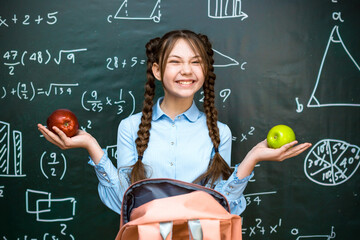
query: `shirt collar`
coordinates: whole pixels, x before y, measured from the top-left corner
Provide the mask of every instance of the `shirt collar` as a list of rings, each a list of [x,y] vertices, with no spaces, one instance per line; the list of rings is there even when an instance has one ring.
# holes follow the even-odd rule
[[[190,122],[194,122],[200,117],[201,113],[197,107],[194,101],[193,102],[191,106],[188,110],[181,114],[179,115],[184,115]],[[153,106],[153,109],[152,120],[155,121],[157,120],[164,115],[166,116],[166,115],[162,110],[160,107],[160,105],[164,97],[160,97],[162,98],[159,98],[156,104],[156,105]]]

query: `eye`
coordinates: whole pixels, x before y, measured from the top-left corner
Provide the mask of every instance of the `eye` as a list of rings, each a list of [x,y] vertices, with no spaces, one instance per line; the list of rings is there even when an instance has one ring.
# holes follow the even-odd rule
[[[180,61],[175,59],[172,59],[168,60],[168,63],[172,63],[175,64],[180,62]]]
[[[194,59],[193,61],[192,59],[192,64],[201,64],[202,63],[201,59]]]

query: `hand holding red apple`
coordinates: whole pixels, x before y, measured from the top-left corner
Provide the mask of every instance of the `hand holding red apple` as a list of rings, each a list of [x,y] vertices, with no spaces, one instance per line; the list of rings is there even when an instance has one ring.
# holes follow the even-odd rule
[[[68,137],[72,137],[77,133],[79,126],[77,118],[75,114],[71,111],[67,109],[57,109],[48,117],[47,122],[47,126],[49,130],[55,133],[56,133],[53,128],[55,126],[65,133]]]
[[[98,164],[103,154],[103,150],[102,149],[95,138],[90,134],[85,131],[77,129],[79,126],[75,114],[73,115],[66,111],[60,110],[61,115],[49,116],[48,128],[40,124],[37,125],[39,130],[45,138],[46,140],[62,149],[83,148],[87,150],[90,156],[96,164]],[[59,115],[59,110],[56,111]]]

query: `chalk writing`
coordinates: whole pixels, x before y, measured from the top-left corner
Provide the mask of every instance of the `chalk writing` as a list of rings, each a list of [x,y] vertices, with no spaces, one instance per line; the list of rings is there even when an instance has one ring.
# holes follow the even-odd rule
[[[106,147],[106,151],[108,156],[112,161],[115,164],[117,164],[117,145],[111,145]]]
[[[331,231],[332,232],[328,235],[307,235],[299,236],[295,239],[298,240],[304,239],[317,240],[330,240],[335,238],[336,237],[336,233],[334,231],[334,226],[332,226]],[[299,234],[299,230],[297,228],[293,228],[291,231],[292,236],[293,235],[297,235]]]
[[[16,239],[17,240],[58,240],[62,239],[61,240],[65,239],[74,240],[75,238],[72,234],[68,233],[67,232],[67,225],[63,223],[61,223],[60,226],[61,229],[59,234],[61,235],[46,232],[46,233],[41,234],[41,236],[39,237],[29,235],[17,236]],[[0,237],[2,240],[6,240],[8,239],[4,234],[1,238],[1,234]]]
[[[240,142],[244,142],[244,141],[248,140],[249,135],[250,136],[253,136],[254,135],[255,127],[251,126],[249,130],[250,131],[248,131],[245,133],[241,133],[241,135]],[[238,137],[233,137],[233,141],[237,141],[238,139]]]
[[[0,186],[0,198],[3,198],[4,196],[4,190],[5,186]]]
[[[231,90],[229,89],[223,89],[219,92],[219,95],[222,99],[223,104],[226,100],[227,100],[231,93]],[[201,95],[203,96],[199,99],[199,102],[204,102],[204,97],[205,99],[204,92],[205,91],[201,91],[200,94]]]
[[[30,52],[26,50],[22,52],[17,50],[10,50],[4,52],[3,57],[4,65],[8,67],[9,71],[9,75],[15,75],[15,66],[24,66],[24,67],[30,63],[34,63],[43,65],[47,65],[52,60],[58,65],[60,65],[62,61],[62,56],[65,55],[67,60],[74,64],[75,62],[75,53],[87,51],[86,47],[80,49],[64,50],[60,50],[54,58],[48,49],[44,51],[30,51]]]
[[[42,173],[47,179],[52,178],[59,178],[59,180],[62,180],[66,172],[66,159],[63,153],[59,154],[58,154],[54,152],[48,153],[44,151],[40,159],[40,168]]]
[[[248,18],[248,15],[242,11],[242,0],[208,0],[208,17],[211,18],[217,19],[230,18],[240,18],[242,22],[244,19]]]
[[[242,228],[242,232],[243,236],[254,237],[252,236],[259,235],[263,236],[268,235],[272,235],[277,233],[279,229],[282,225],[282,220],[280,217],[277,222],[273,223],[268,223],[264,224],[264,221],[260,218],[255,218],[255,222],[250,224],[254,224],[249,226],[245,220]]]
[[[36,96],[40,96],[43,95],[48,97],[50,96],[54,96],[71,95],[74,87],[78,87],[80,85],[77,83],[68,84],[64,83],[50,83],[47,89],[45,89],[42,87],[38,87],[32,82],[27,83],[19,82],[18,82],[16,86],[17,87],[9,87],[9,89],[2,87],[3,93],[2,99],[8,96],[14,96],[21,100],[33,101]]]
[[[244,194],[244,198],[245,196],[247,206],[248,206],[253,203],[256,203],[257,206],[259,206],[262,200],[260,197],[260,196],[265,195],[274,194],[278,193],[276,191],[272,191],[270,192],[262,192],[256,193]]]
[[[217,67],[225,67],[236,66],[240,65],[240,63],[236,60],[215,49],[213,49],[214,53],[214,58],[216,63],[212,66]],[[247,63],[248,62],[245,62],[241,63],[241,68],[243,70],[245,70],[245,66]]]
[[[301,113],[303,110],[303,103],[302,105],[299,101],[299,99],[297,96],[295,99],[297,108],[296,111],[297,113]]]
[[[135,108],[135,98],[131,91],[126,92],[130,96],[130,100],[125,100],[124,96],[123,95],[123,89],[120,89],[118,97],[114,99],[108,96],[104,96],[102,99],[100,98],[97,90],[94,90],[89,93],[88,91],[84,91],[81,98],[81,104],[83,108],[87,111],[91,112],[95,112],[99,113],[103,111],[105,107],[117,106],[116,107],[116,114],[119,115],[123,113],[124,111],[124,107],[127,102],[131,103],[125,106],[132,106],[131,112],[130,115],[134,114]]]
[[[26,208],[26,212],[30,214],[36,214],[36,221],[45,222],[61,222],[73,220],[75,214],[76,202],[75,198],[71,197],[65,198],[52,198],[51,193],[37,190],[27,189],[25,194]]]
[[[33,16],[27,14],[19,16],[16,14],[12,14],[14,15],[10,18],[12,19],[2,18],[0,15],[0,28],[3,27],[10,27],[11,25],[20,24],[26,26],[36,23],[34,24],[38,25],[42,23],[45,23],[49,25],[53,25],[53,24],[57,23],[57,17],[58,11],[55,12],[47,13],[46,16],[41,15]]]
[[[13,158],[11,161],[10,154],[11,148],[10,141],[11,137],[10,132],[10,124],[6,122],[0,121],[0,177],[23,177],[27,176],[23,172],[23,168],[22,164],[23,160],[22,145],[22,132],[15,130],[12,131],[12,142]]]
[[[345,182],[351,178],[358,168],[360,164],[360,149],[358,146],[350,144],[340,140],[328,139],[324,139],[315,144],[306,157],[304,164],[304,171],[307,177],[312,181],[320,185],[327,186],[334,186]]]
[[[161,14],[161,0],[152,0],[153,4],[154,5],[146,5],[140,3],[142,2],[146,2],[143,0],[139,0],[135,1],[131,0],[123,0],[121,4],[121,5],[117,11],[114,16],[110,15],[107,17],[107,21],[112,24],[113,19],[118,20],[151,20],[155,22],[155,23],[159,23],[160,22]]]
[[[344,99],[343,102],[336,102],[340,100],[336,100],[334,103],[327,99],[328,102],[322,100],[316,96],[316,92],[318,91],[320,79],[322,82],[327,80],[320,77],[324,76],[322,75],[324,64],[328,57],[328,53],[330,48],[335,48],[336,46],[337,51],[344,51],[348,59],[336,59],[336,61],[346,61],[350,64],[352,63],[355,70],[360,76],[360,67],[354,59],[346,47],[340,35],[338,26],[334,26],[330,34],[330,36],[323,56],[314,88],[310,98],[308,102],[307,107],[317,107],[340,106],[355,106],[360,107],[360,99],[354,99],[359,102],[352,103],[354,102],[351,96],[350,99]],[[356,90],[349,85],[348,91],[350,92]],[[358,92],[354,92],[352,96],[358,96]],[[336,91],[337,89],[333,90]]]
[[[127,67],[131,67],[132,68],[138,65],[144,65],[146,64],[146,60],[145,59],[141,59],[137,57],[133,57],[129,60],[124,58],[123,60],[119,59],[119,57],[115,56],[114,57],[110,57],[106,59],[107,64],[106,67],[107,69],[112,71],[116,69],[123,69]]]

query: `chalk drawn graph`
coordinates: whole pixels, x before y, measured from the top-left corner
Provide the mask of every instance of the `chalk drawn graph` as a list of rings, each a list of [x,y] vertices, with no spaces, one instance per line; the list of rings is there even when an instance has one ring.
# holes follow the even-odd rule
[[[65,198],[52,198],[51,193],[37,190],[27,189],[25,194],[26,208],[26,212],[30,214],[36,214],[36,220],[40,222],[61,222],[73,220],[75,214],[76,202],[75,198],[71,197]]]
[[[360,67],[359,65],[352,56],[346,47],[340,35],[338,26],[334,26],[332,30],[324,53],[318,73],[316,82],[312,93],[307,105],[309,107],[347,106],[355,106],[360,107],[360,96],[358,92],[360,87]],[[332,63],[327,65],[326,63]]]
[[[360,149],[357,145],[352,145],[344,141],[331,139],[324,139],[315,144],[306,157],[304,164],[304,172],[309,179],[315,183],[325,186],[333,186],[341,184],[345,182],[351,178],[359,167],[360,163]]]
[[[22,141],[22,132],[15,130],[12,131],[12,137],[13,159],[11,159],[10,153],[11,149],[10,138],[11,140],[10,128],[10,124],[6,122],[0,121],[0,177],[24,177],[27,175],[23,174],[23,169],[22,162],[23,164]]]
[[[115,14],[114,16],[110,15],[109,15],[107,19],[111,24],[112,20],[112,19],[121,20],[151,20],[155,22],[155,23],[159,23],[161,18],[161,0],[154,0],[150,1],[148,0],[144,1],[144,0],[141,1],[137,0],[138,1],[130,0],[122,0],[122,2],[119,8]]]
[[[234,18],[241,18],[241,22],[242,21],[247,18],[248,18],[248,15],[242,11],[242,0],[208,0],[208,17],[211,18],[215,19]]]

